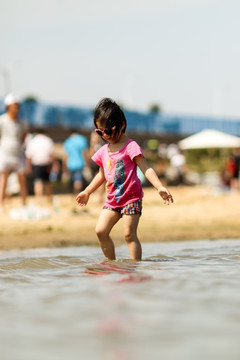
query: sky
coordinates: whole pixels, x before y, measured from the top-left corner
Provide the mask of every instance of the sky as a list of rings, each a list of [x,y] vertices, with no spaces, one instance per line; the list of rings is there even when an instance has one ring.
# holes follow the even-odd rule
[[[240,118],[240,0],[234,0],[37,0],[0,0],[0,98],[10,91],[21,97],[33,95],[40,101],[48,103],[93,107],[103,97],[111,97],[130,110],[147,111],[152,104],[159,104],[165,113]]]

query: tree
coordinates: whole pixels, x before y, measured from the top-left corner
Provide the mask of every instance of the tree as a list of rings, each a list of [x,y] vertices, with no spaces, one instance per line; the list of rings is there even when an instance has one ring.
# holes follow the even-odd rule
[[[37,97],[33,95],[28,95],[24,97],[23,102],[27,103],[28,104],[37,103],[38,101]]]
[[[149,113],[153,114],[157,114],[162,112],[162,110],[161,105],[157,104],[158,103],[154,103],[150,105],[149,108]]]

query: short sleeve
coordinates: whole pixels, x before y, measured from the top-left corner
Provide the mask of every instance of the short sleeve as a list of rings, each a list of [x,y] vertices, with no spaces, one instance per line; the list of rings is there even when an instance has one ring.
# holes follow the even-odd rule
[[[31,140],[27,143],[25,151],[25,154],[27,158],[31,158],[31,141],[33,140]]]
[[[93,155],[91,159],[99,166],[103,168],[103,156],[105,149],[107,145],[102,146],[94,155]]]
[[[143,157],[144,157],[141,147],[134,141],[132,141],[128,144],[127,149],[127,151],[130,158],[132,161],[136,156],[141,155]]]
[[[48,138],[48,142],[50,151],[53,152],[54,150],[54,141],[50,138]]]

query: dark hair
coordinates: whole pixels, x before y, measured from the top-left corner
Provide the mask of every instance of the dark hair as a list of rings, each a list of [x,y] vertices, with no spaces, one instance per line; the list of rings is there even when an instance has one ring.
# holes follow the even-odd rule
[[[103,126],[107,129],[111,130],[114,126],[115,128],[113,134],[114,138],[119,136],[121,131],[125,133],[127,125],[126,119],[124,114],[119,105],[113,100],[109,98],[103,98],[97,105],[94,111],[94,122],[96,129],[97,127],[97,120]],[[121,130],[122,126],[124,128]]]

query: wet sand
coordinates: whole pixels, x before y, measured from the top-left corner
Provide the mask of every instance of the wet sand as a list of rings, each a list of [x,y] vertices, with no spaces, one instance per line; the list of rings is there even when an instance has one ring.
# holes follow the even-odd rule
[[[173,205],[164,205],[161,199],[153,188],[144,188],[143,212],[140,222],[138,233],[141,242],[178,241],[201,239],[229,239],[240,238],[240,223],[239,219],[240,209],[240,194],[228,194],[214,195],[212,189],[205,187],[179,187],[170,189],[175,201]],[[60,206],[58,214],[49,205],[52,213],[51,217],[43,219],[15,220],[9,216],[9,209],[20,206],[20,199],[16,197],[7,200],[6,211],[0,218],[0,250],[23,249],[44,247],[48,248],[87,245],[99,245],[95,233],[95,227],[101,207],[96,201],[95,195],[93,194],[87,207],[81,208],[77,214],[73,214],[74,200],[71,195],[57,195]],[[121,220],[112,231],[112,236],[116,245],[124,244]]]

